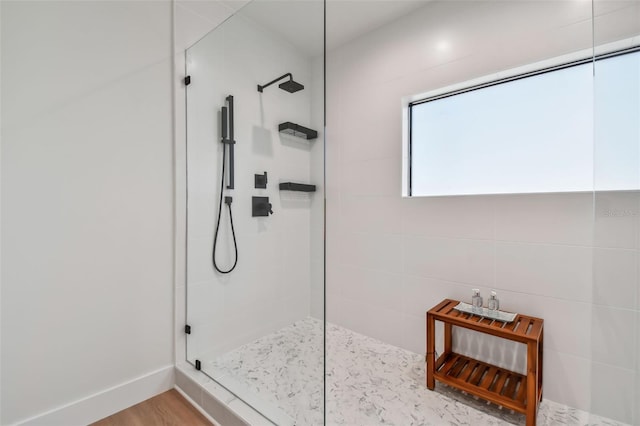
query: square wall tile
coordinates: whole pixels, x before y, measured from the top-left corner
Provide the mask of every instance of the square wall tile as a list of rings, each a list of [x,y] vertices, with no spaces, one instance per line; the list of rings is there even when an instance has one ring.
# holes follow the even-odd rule
[[[425,317],[427,311],[444,299],[449,298],[468,302],[472,294],[471,290],[473,286],[450,282],[433,278],[424,278],[406,274],[402,276],[402,312],[408,315],[421,317]]]
[[[343,297],[348,299],[359,300],[370,305],[399,312],[402,312],[402,300],[404,292],[402,284],[402,275],[373,270],[350,265],[340,265],[340,282]]]
[[[592,364],[591,391],[592,389],[591,411],[593,414],[617,421],[629,424],[633,424],[634,409],[638,402],[635,396],[634,371],[595,362]]]
[[[301,252],[300,247],[305,244],[305,239],[288,239],[288,235],[280,231],[267,231],[258,235],[252,234],[244,235],[242,241],[244,243],[241,248],[242,264],[240,267],[253,269],[258,271],[265,270],[272,271],[276,266],[281,266],[285,263],[286,255],[293,252],[292,247],[300,248],[294,252],[298,256],[308,255],[308,244],[305,250]],[[222,252],[230,252],[233,257],[233,247],[226,244],[232,241],[223,240],[219,241],[225,244],[220,245],[223,249]],[[225,265],[230,263],[223,263],[223,256],[219,256],[220,264]],[[229,261],[233,261],[232,257]]]
[[[327,300],[330,296],[334,297],[340,297],[342,293],[342,287],[341,283],[343,282],[340,275],[341,269],[339,268],[340,264],[337,262],[331,262],[327,258],[326,267],[325,289]]]
[[[343,262],[342,248],[343,246],[343,228],[339,225],[331,228],[327,226],[327,231],[325,243],[326,247],[326,254],[327,274],[329,275],[335,267]],[[327,286],[329,291],[331,286]]]
[[[591,351],[591,326],[592,306],[588,303],[529,294],[498,290],[498,294],[501,309],[506,311],[515,312],[538,317],[544,319],[545,349],[553,350],[575,356],[588,357]]]
[[[367,334],[364,330],[368,329],[367,323],[368,317],[371,311],[369,306],[361,301],[356,299],[341,298],[339,304],[335,305],[339,310],[339,315],[336,316],[336,320],[331,320],[331,316],[328,317],[330,321],[348,329],[354,331],[364,334]]]
[[[417,276],[478,285],[491,285],[494,281],[494,243],[490,241],[437,238],[426,238],[403,236],[404,273]]]
[[[310,301],[310,313],[312,317],[322,320],[324,319],[324,308],[325,300],[324,287],[325,283],[324,276],[324,263],[313,261],[311,263],[311,278]]]
[[[399,193],[398,194],[389,196],[353,196],[345,195],[341,197],[340,219],[343,227],[350,231],[377,234],[398,234],[401,232],[402,222],[400,214],[400,210],[402,199]]]
[[[341,141],[340,147],[342,161],[348,163],[383,158],[393,158],[399,160],[403,146],[399,143],[389,143],[398,139],[402,132],[402,111],[397,93],[392,93],[387,89],[388,85],[384,83],[376,83],[376,90],[371,90],[370,86],[359,87],[350,85],[342,89],[347,92],[340,107],[342,118],[338,132],[345,136]],[[363,120],[363,114],[368,116]],[[367,108],[363,112],[363,105]]]
[[[325,247],[324,236],[324,223],[314,224],[312,219],[310,234],[310,260],[323,262],[325,254],[324,251]],[[320,213],[324,215],[324,212]]]
[[[503,289],[525,293],[588,302],[592,300],[592,249],[588,247],[496,242],[496,286]]]
[[[366,326],[363,330],[363,334],[367,335],[394,346],[402,347],[402,334],[397,331],[401,329],[403,322],[403,316],[399,312],[386,309],[381,309],[373,306],[369,306],[368,311],[368,320]]]
[[[419,316],[403,314],[402,319],[402,343],[400,346],[415,353],[423,354],[426,353],[426,316]]]
[[[591,364],[589,360],[584,358],[566,354],[551,350],[545,350],[544,356],[543,385],[544,398],[588,412],[591,408]]]
[[[263,269],[246,268],[242,269],[238,268],[238,272],[234,271],[228,282],[224,283],[213,283],[223,290],[222,307],[216,306],[219,313],[223,310],[230,311],[241,310],[260,302],[267,304],[273,304],[283,297],[283,280],[278,278],[278,270],[281,274],[283,270],[275,268]],[[198,301],[195,303],[202,303]]]
[[[589,193],[564,193],[560,194],[536,194],[496,196],[494,200],[495,204],[496,224],[496,239],[506,241],[560,244],[590,246],[592,242],[593,212],[593,195]]]
[[[636,260],[637,270],[636,274],[637,278],[635,289],[636,287],[636,309],[640,311],[640,250],[636,250]]]
[[[338,136],[334,136],[331,128],[327,128],[326,133],[327,140],[335,141],[336,142],[327,144],[325,163],[325,186],[324,188],[328,207],[330,202],[334,202],[338,200],[342,189],[343,175],[344,171],[339,152],[338,145],[339,141]]]
[[[399,152],[397,156],[371,160],[347,162],[341,163],[342,171],[341,194],[351,196],[399,196],[401,193],[401,156]]]
[[[636,336],[636,344],[635,353],[636,353],[634,369],[636,370],[636,373],[640,374],[640,336]],[[640,310],[636,312],[636,319],[635,326],[636,330],[640,330]],[[639,393],[637,394],[640,398],[640,386],[638,389]],[[640,382],[637,384],[640,385]]]
[[[207,281],[215,280],[215,271],[211,262],[211,255],[213,240],[212,238],[196,238],[187,240],[187,285]],[[220,262],[229,260],[220,255]]]
[[[635,370],[638,356],[640,356],[636,351],[636,342],[640,334],[638,316],[640,315],[637,311],[594,305],[591,327],[592,333],[592,358],[594,362],[601,363],[629,370]]]
[[[340,238],[340,256],[339,263],[346,265],[350,265],[377,270],[383,272],[396,273],[400,273],[402,269],[402,245],[401,236],[397,235],[382,235],[362,233],[344,232]]]
[[[395,346],[402,346],[402,334],[397,331],[401,329],[403,322],[402,314],[399,312],[373,306],[356,299],[349,299],[345,298],[343,302],[346,309],[342,314],[342,322],[337,324],[346,328]]]
[[[187,285],[187,319],[192,328],[192,334],[187,336],[188,344],[188,353],[190,360],[208,350],[210,345],[215,344],[210,339],[215,336],[217,336],[222,329],[222,321],[224,317],[224,294],[223,289],[217,282],[210,281]]]
[[[596,304],[605,306],[632,309],[640,308],[638,296],[640,290],[639,279],[639,263],[638,252],[634,250],[594,248],[594,267],[593,300]]]
[[[337,295],[327,294],[326,307],[326,319],[327,323],[332,323],[347,327],[344,324],[344,317],[347,310],[347,305],[344,299]]]
[[[633,398],[634,398],[634,401],[638,401],[640,398],[640,371],[636,370]],[[636,403],[634,405],[634,419],[633,424],[640,424],[640,404]]]
[[[640,192],[599,192],[595,194],[595,206],[594,245],[598,247],[621,248],[638,249],[640,246],[639,240],[640,226]]]
[[[493,198],[489,196],[469,196],[467,197],[421,197],[403,198],[401,214],[402,231],[404,235],[472,239],[494,239],[494,205]]]

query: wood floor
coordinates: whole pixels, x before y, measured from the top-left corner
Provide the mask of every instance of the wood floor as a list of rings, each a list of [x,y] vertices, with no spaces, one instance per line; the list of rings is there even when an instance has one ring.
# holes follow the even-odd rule
[[[180,395],[178,391],[172,389],[145,401],[92,424],[92,426],[194,426],[211,426],[211,424],[205,417]]]

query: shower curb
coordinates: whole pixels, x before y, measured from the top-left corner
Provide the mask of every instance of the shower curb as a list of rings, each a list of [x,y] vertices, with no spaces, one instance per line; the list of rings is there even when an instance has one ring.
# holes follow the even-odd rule
[[[273,426],[274,424],[230,392],[223,388],[190,365],[186,364],[176,366],[175,377],[176,388],[188,396],[193,404],[213,419],[217,424],[227,426]]]

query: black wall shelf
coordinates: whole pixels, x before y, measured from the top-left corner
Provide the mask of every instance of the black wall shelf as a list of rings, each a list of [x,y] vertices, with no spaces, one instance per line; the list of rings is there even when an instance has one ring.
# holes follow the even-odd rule
[[[318,132],[314,130],[308,128],[291,122],[287,122],[279,124],[279,132],[295,136],[303,139],[310,140],[318,138]]]
[[[316,192],[316,186],[314,185],[298,183],[290,182],[284,182],[279,184],[279,189],[288,191],[309,192]]]

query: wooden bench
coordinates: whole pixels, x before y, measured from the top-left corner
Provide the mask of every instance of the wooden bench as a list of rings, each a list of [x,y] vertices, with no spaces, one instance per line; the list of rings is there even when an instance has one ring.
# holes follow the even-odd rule
[[[538,407],[542,398],[543,330],[544,323],[543,319],[518,314],[512,323],[506,323],[477,315],[461,312],[453,308],[460,302],[447,298],[427,312],[426,385],[430,390],[434,390],[436,380],[515,411],[526,414],[526,426],[535,426]],[[452,329],[454,325],[460,327],[522,343],[527,346],[527,364],[526,375],[521,374],[452,352]],[[436,361],[435,344],[435,320],[444,322],[444,352]]]

